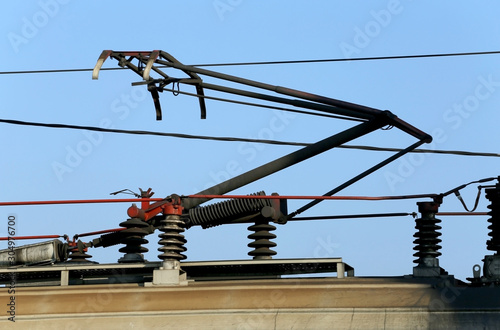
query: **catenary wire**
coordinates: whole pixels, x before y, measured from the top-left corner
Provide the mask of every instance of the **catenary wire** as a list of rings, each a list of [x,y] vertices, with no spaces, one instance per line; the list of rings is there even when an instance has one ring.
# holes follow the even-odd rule
[[[76,125],[62,124],[31,122],[7,119],[0,119],[0,123],[16,125],[41,127],[52,128],[60,128],[80,130],[85,130],[110,133],[157,136],[181,138],[219,141],[234,142],[243,142],[291,146],[298,146],[302,147],[311,145],[312,143],[295,142],[261,139],[226,137],[207,136],[176,133],[169,133],[152,131],[132,130],[128,130]],[[445,154],[465,156],[494,157],[500,157],[500,153],[476,152],[457,150],[445,150],[423,149],[417,148],[409,152],[414,153],[428,153]],[[354,145],[341,145],[336,148],[353,149],[375,151],[398,152],[403,149],[370,146]]]
[[[206,67],[211,66],[231,66],[254,65],[266,65],[289,64],[319,63],[330,62],[364,61],[377,60],[407,59],[420,58],[444,57],[461,56],[484,55],[500,54],[500,51],[484,51],[482,52],[472,52],[450,53],[427,54],[413,55],[405,55],[383,56],[368,57],[350,58],[319,59],[300,60],[276,61],[245,62],[226,63],[216,64],[196,64],[191,66],[202,66]]]
[[[469,56],[480,55],[485,55],[500,54],[500,51],[484,51],[480,52],[472,52],[450,53],[429,54],[411,55],[380,56],[372,57],[346,58],[315,59],[297,60],[267,61],[241,62],[224,63],[192,64],[191,66],[201,67],[220,66],[237,66],[260,65],[298,64],[314,63],[337,62],[358,61],[383,60],[406,59],[422,58],[443,57]],[[81,68],[79,69],[60,69],[38,70],[6,71],[1,71],[0,75],[15,74],[29,74],[52,73],[86,72],[90,72],[94,69]],[[128,68],[117,67],[119,68],[101,68],[101,71],[123,70]],[[165,66],[159,66],[159,68],[165,68]]]

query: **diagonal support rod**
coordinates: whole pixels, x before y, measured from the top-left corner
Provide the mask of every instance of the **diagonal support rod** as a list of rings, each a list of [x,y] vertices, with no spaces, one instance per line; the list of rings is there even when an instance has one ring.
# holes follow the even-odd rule
[[[197,193],[197,195],[221,195],[255,181],[324,152],[357,138],[382,127],[387,124],[385,121],[377,119],[361,123],[351,128],[296,151],[268,163],[240,175]],[[183,207],[187,209],[195,207],[211,199],[208,198],[193,198],[191,199],[183,200]]]
[[[365,171],[354,177],[344,183],[324,194],[323,196],[331,196],[339,192],[349,186],[365,177],[386,165],[402,156],[407,153],[417,148],[425,142],[423,141],[418,141],[410,146],[402,150],[388,158]],[[297,215],[307,210],[321,202],[322,200],[317,199],[308,203],[297,210],[291,213],[287,217],[287,221],[293,218]]]

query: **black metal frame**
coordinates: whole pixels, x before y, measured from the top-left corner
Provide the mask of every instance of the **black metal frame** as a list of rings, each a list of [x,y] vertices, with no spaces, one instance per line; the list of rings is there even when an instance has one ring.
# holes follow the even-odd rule
[[[157,119],[162,117],[158,97],[158,91],[162,91],[165,86],[172,83],[180,83],[195,86],[199,99],[202,119],[206,117],[206,107],[204,101],[204,89],[208,89],[278,103],[341,116],[345,119],[356,119],[362,123],[308,146],[202,191],[197,194],[202,195],[221,195],[269,175],[376,130],[386,126],[393,126],[418,139],[415,143],[324,194],[326,196],[331,196],[421,145],[433,141],[431,136],[400,119],[389,111],[377,109],[288,88],[268,84],[182,64],[171,55],[163,51],[141,52],[117,51],[105,50],[101,55],[93,72],[93,79],[97,79],[99,71],[107,57],[117,59],[120,66],[129,68],[143,78],[144,82],[135,83],[132,85],[146,84],[154,99],[157,112]],[[203,82],[199,75],[203,75],[276,93],[290,98],[249,91]],[[161,67],[174,68],[183,71],[190,78],[172,78],[162,71]],[[183,200],[183,208],[189,209],[197,206],[209,200],[208,198],[192,198]],[[289,219],[317,204],[321,200],[315,200],[305,205],[296,211],[288,215]],[[154,79],[150,76],[151,70],[163,78]],[[134,60],[138,60],[138,65],[132,64]]]

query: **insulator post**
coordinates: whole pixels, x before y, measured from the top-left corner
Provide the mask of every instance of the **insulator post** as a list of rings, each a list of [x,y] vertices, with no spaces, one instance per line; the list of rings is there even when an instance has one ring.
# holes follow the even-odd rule
[[[274,239],[278,236],[269,232],[276,230],[276,226],[269,224],[268,220],[264,218],[259,218],[254,225],[249,226],[247,229],[254,232],[247,237],[253,241],[247,246],[254,249],[247,254],[256,259],[272,259],[272,256],[276,255],[276,251],[271,250],[270,248],[276,247],[277,244],[269,240]]]
[[[157,250],[163,253],[157,256],[164,261],[169,261],[174,260],[179,261],[187,258],[183,253],[187,250],[184,245],[187,241],[181,233],[184,232],[185,224],[179,215],[167,215],[160,223],[160,227],[159,229],[162,233],[158,235],[160,239],[159,244],[162,246]]]
[[[118,250],[121,252],[126,254],[117,261],[120,263],[124,263],[145,262],[143,254],[144,253],[148,252],[148,249],[142,246],[142,244],[147,244],[149,241],[143,238],[149,233],[145,228],[149,227],[149,224],[139,218],[131,218],[119,224],[121,225],[119,226],[128,228],[120,232],[124,236],[120,242],[126,245]]]
[[[483,260],[484,264],[483,269],[484,276],[480,279],[483,283],[492,283],[496,286],[500,286],[500,183],[493,188],[485,189],[486,197],[490,202],[488,215],[490,215],[488,222],[491,224],[487,228],[491,231],[487,234],[490,238],[487,242],[487,249],[494,252],[494,254],[485,256]]]
[[[77,241],[79,242],[70,242],[69,245],[69,253],[67,262],[70,263],[94,263],[91,261],[86,259],[93,257],[92,256],[86,253],[88,248],[84,246],[84,243],[80,240]]]
[[[438,224],[442,220],[435,218],[435,216],[439,208],[439,204],[435,202],[418,202],[417,204],[421,217],[416,219],[416,227],[417,231],[414,235],[415,239],[413,243],[417,245],[414,248],[417,252],[413,255],[418,258],[413,261],[417,264],[413,271],[413,276],[426,277],[440,276],[441,274],[438,257],[442,254],[438,251],[441,249],[439,236],[441,236],[441,232],[437,232],[442,228]]]
[[[490,201],[490,205],[487,206],[491,211],[488,212],[489,217],[488,222],[491,224],[487,227],[490,231],[487,235],[491,237],[487,242],[487,249],[495,252],[495,255],[500,255],[500,187],[489,189],[485,190],[486,194],[486,198]]]

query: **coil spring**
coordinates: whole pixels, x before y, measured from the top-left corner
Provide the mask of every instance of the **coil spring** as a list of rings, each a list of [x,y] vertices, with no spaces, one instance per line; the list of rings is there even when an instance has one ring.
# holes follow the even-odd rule
[[[438,251],[442,248],[439,244],[442,240],[438,238],[442,234],[436,230],[442,229],[438,224],[442,221],[434,217],[438,210],[438,204],[431,202],[420,202],[422,203],[417,203],[419,207],[419,211],[422,215],[422,217],[415,220],[416,224],[415,228],[418,230],[413,236],[415,237],[414,244],[417,244],[413,249],[417,251],[413,256],[418,258],[414,262],[418,264],[421,264],[424,258],[437,258],[442,254]]]
[[[157,256],[163,260],[175,260],[179,261],[187,258],[182,252],[185,252],[187,250],[184,245],[187,241],[181,233],[184,232],[184,228],[185,224],[180,218],[180,216],[174,215],[167,215],[160,223],[161,225],[159,229],[164,233],[159,234],[160,239],[159,244],[162,246],[157,250],[163,253]]]
[[[243,216],[258,212],[265,206],[272,206],[270,199],[233,199],[231,200],[225,201],[202,207],[193,208],[189,210],[190,226],[196,225],[200,225],[204,228],[208,228],[232,221]],[[262,191],[248,195],[251,196],[263,196],[266,194]]]
[[[487,241],[487,249],[491,251],[495,251],[496,254],[500,254],[500,187],[497,186],[497,188],[490,189],[486,189],[486,197],[491,203],[487,206],[491,210],[487,214],[491,216],[488,220],[489,223],[491,223],[487,228],[491,231],[487,234],[492,238]]]
[[[148,252],[148,249],[140,245],[147,244],[149,241],[143,238],[149,233],[144,229],[149,226],[146,222],[139,218],[131,218],[119,224],[122,227],[128,228],[120,232],[124,236],[120,242],[126,245],[118,250],[121,252],[126,254],[118,260],[119,263],[140,262],[144,262],[143,253]]]
[[[276,255],[276,251],[271,250],[272,247],[276,247],[276,243],[269,240],[278,237],[274,234],[270,233],[270,231],[276,230],[276,227],[265,220],[258,221],[253,225],[249,226],[247,230],[255,231],[247,237],[254,241],[250,243],[247,246],[254,249],[247,254],[256,259],[271,259],[273,255]]]

